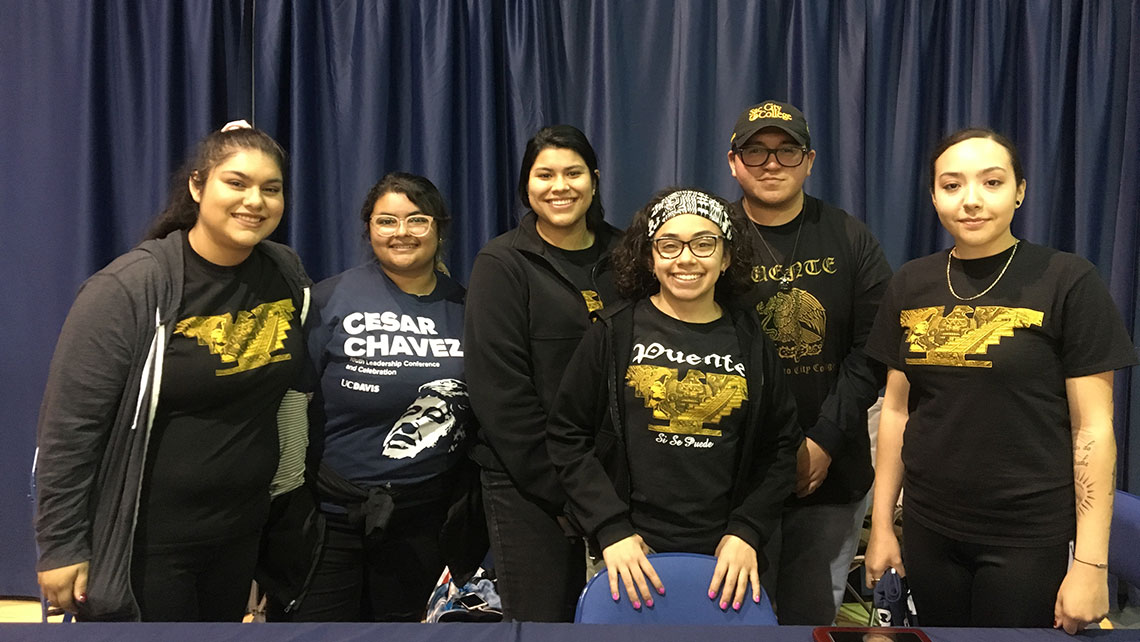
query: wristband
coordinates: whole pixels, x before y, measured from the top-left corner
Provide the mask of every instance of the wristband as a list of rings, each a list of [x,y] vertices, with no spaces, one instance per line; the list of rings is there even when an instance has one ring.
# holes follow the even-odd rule
[[[1073,559],[1074,561],[1094,567],[1100,569],[1107,569],[1109,564],[1105,563],[1093,563],[1082,560],[1078,558],[1074,554]]]

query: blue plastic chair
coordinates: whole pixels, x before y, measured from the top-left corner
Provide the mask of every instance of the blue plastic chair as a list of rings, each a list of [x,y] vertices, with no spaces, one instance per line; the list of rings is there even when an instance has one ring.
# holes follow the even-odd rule
[[[608,571],[603,570],[590,579],[578,600],[575,622],[601,624],[665,624],[774,626],[778,624],[768,596],[762,593],[760,603],[753,603],[750,588],[739,612],[730,608],[722,612],[717,601],[708,598],[707,591],[716,563],[716,557],[687,553],[649,554],[649,559],[665,587],[666,595],[655,595],[653,608],[643,605],[640,610],[633,610],[623,585],[619,583],[622,599],[616,602],[612,599],[609,588]]]
[[[1133,587],[1140,588],[1140,555],[1136,551],[1137,542],[1140,542],[1140,497],[1118,490],[1115,493],[1114,509],[1110,529],[1110,536],[1108,556],[1108,571]]]

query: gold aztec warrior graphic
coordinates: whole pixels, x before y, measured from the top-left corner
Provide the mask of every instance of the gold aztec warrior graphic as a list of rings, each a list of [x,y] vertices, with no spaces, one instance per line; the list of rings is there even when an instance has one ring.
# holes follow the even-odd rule
[[[755,306],[760,315],[764,331],[776,345],[779,357],[783,359],[791,359],[798,363],[801,358],[820,354],[826,333],[827,313],[820,301],[807,291],[793,287],[789,292],[778,292],[768,300]]]
[[[237,364],[232,368],[215,370],[215,376],[226,376],[255,369],[276,362],[290,360],[291,354],[271,355],[272,352],[282,349],[293,318],[295,309],[291,298],[259,305],[251,311],[239,311],[235,322],[231,314],[190,317],[179,322],[175,328],[174,333],[197,339],[198,345],[207,346],[211,354],[218,354],[223,364]]]
[[[707,374],[691,368],[683,379],[678,380],[678,369],[648,365],[631,365],[627,371],[626,382],[635,392],[636,396],[645,400],[645,407],[651,411],[654,419],[668,421],[667,426],[649,424],[648,429],[658,432],[688,435],[721,436],[721,430],[703,427],[707,423],[718,425],[721,419],[740,407],[747,398],[747,380],[739,375],[712,373]]]
[[[967,355],[986,355],[989,346],[998,344],[1002,338],[1013,336],[1014,330],[1043,325],[1043,312],[1022,308],[1012,308],[1001,306],[977,306],[956,305],[948,315],[944,315],[945,305],[900,311],[900,325],[907,330],[905,340],[910,344],[909,353],[926,353],[924,358],[906,358],[906,364],[992,368],[994,362],[980,359],[966,359]]]

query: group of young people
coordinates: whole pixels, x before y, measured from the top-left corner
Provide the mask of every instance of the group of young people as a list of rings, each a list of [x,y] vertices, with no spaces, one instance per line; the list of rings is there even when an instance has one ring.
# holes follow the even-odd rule
[[[167,209],[143,242],[85,282],[60,334],[38,425],[36,528],[39,582],[48,601],[88,619],[239,620],[255,575],[266,584],[279,619],[417,621],[444,566],[467,569],[489,544],[505,619],[570,622],[591,555],[605,562],[614,599],[646,610],[665,589],[648,554],[683,550],[717,557],[707,596],[728,610],[768,592],[783,624],[828,624],[834,621],[874,485],[871,539],[865,556],[869,586],[891,568],[908,577],[924,625],[1084,627],[1107,611],[1106,558],[1115,457],[1112,424],[1112,371],[1135,364],[1135,352],[1108,292],[1088,261],[1014,238],[1010,224],[1027,188],[1013,143],[990,130],[964,129],[941,142],[930,160],[932,202],[955,247],[908,263],[894,277],[876,240],[857,218],[802,191],[816,159],[805,117],[790,104],[767,100],[740,114],[726,158],[743,194],[735,204],[696,188],[659,191],[620,232],[605,221],[596,153],[582,132],[566,124],[540,129],[524,149],[517,192],[526,211],[517,227],[487,243],[475,260],[467,290],[448,275],[442,258],[452,221],[440,192],[425,177],[392,172],[367,193],[359,218],[373,255],[361,265],[312,286],[293,251],[267,240],[284,213],[285,153],[266,133],[238,124],[206,136],[186,166]],[[885,384],[876,469],[871,466],[867,413]],[[905,485],[903,544],[894,535],[894,508]]]

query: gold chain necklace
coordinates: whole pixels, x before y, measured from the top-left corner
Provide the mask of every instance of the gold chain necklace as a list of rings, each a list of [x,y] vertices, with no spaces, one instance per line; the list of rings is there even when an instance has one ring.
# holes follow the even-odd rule
[[[955,291],[952,284],[950,275],[951,259],[955,253],[953,247],[948,254],[946,273],[947,284],[950,292],[957,299],[963,301],[971,301],[979,298],[987,293],[1001,280],[1013,259],[1020,242],[1020,240],[1013,245],[1013,250],[995,281],[981,292],[975,295],[968,297],[962,297]]]

